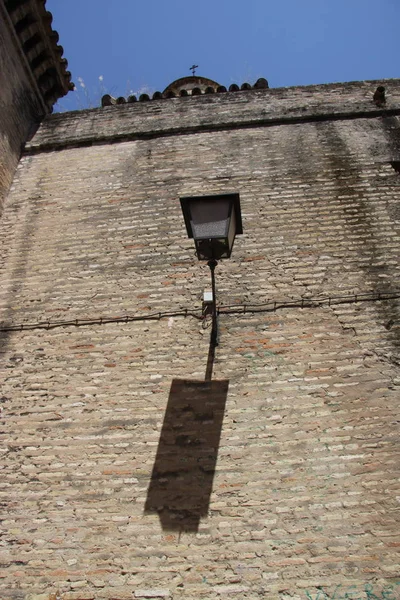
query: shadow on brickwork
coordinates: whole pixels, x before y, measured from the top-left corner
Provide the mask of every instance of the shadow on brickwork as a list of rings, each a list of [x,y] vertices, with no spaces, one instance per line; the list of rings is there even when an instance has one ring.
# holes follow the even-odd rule
[[[201,517],[207,516],[216,465],[229,382],[228,380],[209,380],[201,381],[174,379],[171,385],[170,392],[145,506],[145,513],[158,513],[162,529],[168,531],[197,532]]]
[[[386,138],[389,145],[389,149],[392,157],[395,160],[400,160],[400,122],[397,116],[386,116],[381,119]]]
[[[335,180],[336,196],[342,208],[349,236],[359,247],[359,252],[363,259],[369,257],[368,264],[364,260],[360,260],[360,266],[371,283],[375,294],[388,293],[398,286],[398,282],[387,264],[383,263],[380,247],[381,242],[375,234],[374,219],[367,201],[363,197],[362,191],[363,185],[356,159],[349,150],[339,131],[333,123],[317,125],[321,140],[325,143],[328,151],[327,155],[329,166]],[[398,301],[394,299],[376,304],[381,324],[387,331],[387,338],[391,345],[393,353],[392,359],[396,364],[400,358],[400,329],[397,325],[400,321],[400,309]],[[396,151],[400,151],[400,137],[399,124],[396,119],[396,123],[390,122],[392,141],[388,140],[392,149],[396,144]],[[398,129],[394,133],[395,125]],[[389,126],[386,122],[385,129]]]
[[[28,259],[33,249],[34,237],[36,230],[39,211],[35,209],[35,201],[42,198],[41,190],[42,180],[40,179],[37,185],[37,190],[29,199],[29,203],[26,213],[21,220],[20,216],[16,225],[15,244],[15,248],[13,253],[16,258],[8,278],[11,283],[6,298],[5,305],[5,309],[0,318],[0,328],[13,324],[17,313],[13,310],[13,305],[19,301],[18,299],[23,290],[28,276],[27,267]],[[0,331],[0,355],[6,352],[10,339],[11,333],[6,331]]]

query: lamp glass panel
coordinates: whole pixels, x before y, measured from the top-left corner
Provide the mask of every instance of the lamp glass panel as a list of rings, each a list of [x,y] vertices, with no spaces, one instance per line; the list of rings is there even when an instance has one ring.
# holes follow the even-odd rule
[[[232,249],[236,233],[236,212],[233,206],[232,210],[231,217],[229,225],[228,238],[228,244],[229,248],[228,253],[229,251],[229,256]]]
[[[208,260],[213,259],[218,260],[224,258],[228,258],[230,254],[228,245],[227,238],[220,238],[222,239],[214,238],[210,239],[199,239],[195,240],[196,249],[199,260]]]
[[[191,223],[194,238],[207,238],[226,237],[229,221],[229,214],[231,202],[229,199],[217,199],[210,201],[198,199],[190,203]]]

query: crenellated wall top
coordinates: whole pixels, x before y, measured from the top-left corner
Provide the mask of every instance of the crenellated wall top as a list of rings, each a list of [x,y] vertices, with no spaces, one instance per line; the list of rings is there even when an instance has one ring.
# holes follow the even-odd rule
[[[120,142],[129,140],[188,134],[204,131],[219,131],[253,127],[263,127],[312,121],[400,116],[400,79],[379,81],[365,81],[279,88],[254,88],[176,97],[170,99],[162,97],[147,101],[143,98],[136,102],[121,103],[104,107],[51,115],[44,120],[36,135],[26,146],[26,152],[31,153],[61,149],[68,147]],[[380,87],[385,87],[384,103],[376,98],[376,91]]]

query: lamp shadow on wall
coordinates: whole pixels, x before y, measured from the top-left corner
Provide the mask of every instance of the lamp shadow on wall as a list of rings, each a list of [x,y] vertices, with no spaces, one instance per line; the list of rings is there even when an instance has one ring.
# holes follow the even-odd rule
[[[201,518],[207,515],[215,472],[229,381],[208,379],[204,381],[173,379],[171,386],[165,415],[145,506],[145,513],[158,513],[163,531],[197,532]]]

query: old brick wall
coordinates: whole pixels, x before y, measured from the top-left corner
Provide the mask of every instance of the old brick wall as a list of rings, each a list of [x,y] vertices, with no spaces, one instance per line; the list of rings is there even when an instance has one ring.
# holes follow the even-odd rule
[[[387,103],[383,110],[372,102],[373,94],[380,82],[351,82],[343,84],[329,84],[242,92],[207,95],[183,99],[176,99],[172,102],[154,101],[123,105],[95,110],[82,111],[78,117],[75,112],[54,115],[43,123],[40,130],[28,146],[31,152],[77,145],[81,146],[108,142],[176,135],[206,131],[226,130],[262,125],[266,126],[281,123],[291,123],[329,119],[348,119],[354,115],[369,117],[398,114],[400,106],[400,91],[399,80],[387,80]]]
[[[19,600],[125,600],[129,598],[216,599],[229,597],[253,599],[400,598],[398,547],[398,409],[400,394],[399,273],[400,175],[391,164],[398,159],[399,82],[392,81],[386,112],[371,104],[375,84],[350,84],[288,90],[255,91],[162,101],[50,117],[43,125],[20,164],[1,222],[1,397],[3,439],[0,501],[3,508],[0,598]],[[240,192],[244,233],[236,239],[232,257],[216,268],[221,337],[214,359],[209,351],[209,321],[200,320],[202,291],[209,288],[209,268],[196,260],[192,241],[186,238],[179,196]],[[205,372],[213,361],[213,382],[204,382]],[[297,119],[288,119],[281,107],[292,107]]]
[[[12,181],[16,167],[20,158],[23,145],[37,127],[38,116],[43,113],[43,109],[40,105],[28,74],[27,68],[24,64],[24,59],[7,13],[0,1],[0,114],[0,214],[2,209],[4,200]]]

